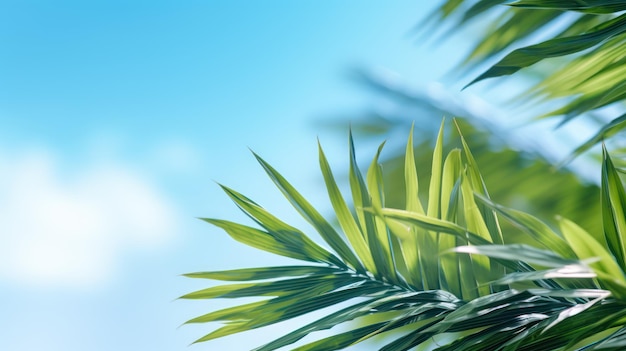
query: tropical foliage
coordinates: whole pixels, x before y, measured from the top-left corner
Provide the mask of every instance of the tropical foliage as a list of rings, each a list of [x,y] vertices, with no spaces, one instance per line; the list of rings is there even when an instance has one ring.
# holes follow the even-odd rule
[[[464,64],[465,68],[475,68],[485,62],[497,61],[473,79],[468,85],[490,78],[511,75],[521,70],[526,72],[533,66],[536,78],[522,97],[533,101],[533,105],[543,101],[546,109],[539,117],[561,117],[561,125],[579,116],[587,116],[589,122],[594,122],[598,114],[603,122],[596,134],[574,151],[573,156],[584,152],[604,139],[626,128],[626,113],[623,102],[626,97],[626,44],[626,1],[612,0],[559,0],[549,1],[527,0],[508,1],[504,0],[448,0],[443,2],[434,15],[426,18],[438,25],[445,23],[451,24],[455,31],[461,31],[473,22],[480,20],[489,24],[484,35],[467,57]]]
[[[526,135],[511,136],[511,131],[489,121],[492,116],[477,114],[464,107],[462,102],[456,103],[451,93],[435,98],[406,87],[409,83],[399,78],[391,80],[377,72],[361,70],[358,75],[358,82],[372,92],[375,99],[392,108],[384,109],[372,108],[366,112],[355,116],[350,122],[352,129],[366,141],[374,141],[387,138],[387,151],[381,161],[385,170],[384,179],[387,205],[398,208],[404,206],[403,166],[404,162],[403,136],[411,126],[411,119],[420,118],[415,133],[417,142],[414,149],[416,164],[430,164],[432,156],[430,149],[434,143],[441,116],[454,116],[463,131],[465,140],[471,145],[477,163],[482,165],[481,169],[491,195],[501,204],[531,213],[551,225],[558,225],[554,220],[555,213],[570,218],[576,218],[577,224],[590,231],[601,228],[601,219],[588,213],[600,213],[600,185],[583,178],[568,165],[561,167],[553,166],[562,159],[553,156],[545,146],[528,142]],[[449,131],[443,141],[444,148],[450,149],[461,146],[455,128],[448,127]],[[326,124],[344,132],[348,123],[344,118],[336,117]],[[427,199],[427,188],[421,187],[420,198]],[[430,174],[422,174],[421,179],[428,182]],[[599,180],[598,173],[593,175]],[[504,221],[503,226],[509,225]]]
[[[185,295],[184,299],[207,299],[256,297],[262,299],[198,316],[187,323],[223,322],[223,326],[196,340],[201,342],[273,324],[335,305],[334,311],[255,350],[273,350],[288,346],[296,350],[338,350],[383,334],[381,350],[407,350],[413,348],[447,350],[620,350],[626,346],[626,195],[610,156],[605,152],[603,158],[601,196],[603,229],[589,232],[568,219],[558,218],[559,232],[531,215],[496,204],[491,200],[477,163],[466,142],[461,138],[462,149],[453,149],[444,154],[442,125],[433,152],[427,201],[423,203],[418,197],[420,183],[414,156],[412,134],[407,144],[404,163],[405,204],[401,210],[386,206],[382,171],[379,162],[380,146],[365,175],[358,168],[351,136],[349,182],[353,210],[342,195],[321,146],[319,150],[320,166],[339,228],[335,228],[275,169],[257,155],[258,161],[285,197],[322,237],[328,248],[319,245],[303,232],[282,221],[242,194],[223,186],[226,193],[257,225],[249,226],[219,219],[203,219],[225,231],[236,240],[261,250],[302,261],[297,265],[192,273],[186,276],[229,282]],[[310,334],[341,325],[345,329],[305,344],[292,345]],[[500,219],[512,223],[517,230],[501,230]],[[525,237],[525,245],[509,239],[520,233]]]
[[[462,109],[451,110],[401,90],[369,79],[368,86],[412,109],[425,107],[433,116],[454,115],[465,118],[455,123],[459,137],[444,138],[444,122],[435,133],[423,128],[416,148],[412,129],[403,154],[381,160],[382,144],[365,173],[361,173],[350,134],[347,182],[350,196],[344,196],[320,145],[319,163],[334,215],[327,219],[276,170],[256,154],[257,160],[284,196],[316,232],[308,234],[284,222],[250,199],[225,185],[221,187],[254,224],[247,225],[220,219],[203,219],[248,246],[299,261],[291,265],[192,273],[188,277],[225,282],[182,296],[186,299],[243,299],[243,303],[207,313],[186,322],[223,324],[195,342],[202,342],[263,327],[318,312],[300,327],[254,349],[336,350],[374,341],[381,350],[625,350],[626,346],[626,196],[618,168],[602,143],[600,185],[586,185],[566,169],[551,173],[549,160],[507,148],[496,149],[490,137],[501,133],[476,126],[479,119]],[[428,20],[439,26],[448,22],[456,32],[480,18],[489,19],[487,33],[467,57],[462,67],[471,71],[490,61],[496,62],[470,80],[469,86],[488,78],[531,72],[530,88],[517,98],[546,106],[538,118],[561,117],[560,125],[579,117],[600,122],[597,133],[572,153],[573,158],[606,139],[615,156],[622,146],[617,138],[607,139],[626,128],[626,111],[622,102],[626,96],[626,1],[446,0]],[[393,125],[377,123],[356,125],[380,132]]]

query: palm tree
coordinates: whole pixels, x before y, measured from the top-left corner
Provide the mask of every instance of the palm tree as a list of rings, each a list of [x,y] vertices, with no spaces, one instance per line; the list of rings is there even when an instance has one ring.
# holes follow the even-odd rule
[[[422,171],[425,161],[415,155],[412,131],[401,160],[395,160],[405,185],[391,193],[402,192],[402,201],[391,200],[380,164],[381,145],[365,174],[360,172],[350,134],[349,175],[350,201],[342,194],[320,145],[319,150],[320,167],[336,219],[327,220],[276,170],[256,154],[259,163],[286,198],[326,243],[320,246],[304,232],[284,222],[247,197],[225,186],[221,186],[234,203],[254,221],[254,227],[220,219],[204,219],[248,246],[300,261],[288,266],[246,268],[226,271],[190,273],[186,276],[229,282],[185,295],[185,299],[254,298],[258,299],[192,318],[188,323],[220,322],[224,325],[195,341],[200,342],[267,326],[334,306],[329,313],[255,349],[338,350],[382,335],[380,350],[621,350],[626,349],[626,192],[612,159],[603,145],[599,207],[589,209],[573,221],[559,216],[556,229],[530,214],[493,202],[480,169],[485,161],[473,155],[464,137],[459,135],[460,148],[451,148],[444,141],[443,122],[436,139],[429,175]],[[564,122],[590,111],[621,101],[626,85],[620,70],[624,1],[545,1],[521,0],[505,11],[495,26],[500,33],[512,33],[504,38],[486,38],[468,59],[469,65],[489,59],[555,21],[570,24],[555,38],[511,52],[473,81],[509,74],[550,57],[580,53],[563,59],[562,68],[542,73],[544,80],[530,92],[547,100],[564,96],[569,97],[563,106],[545,115],[562,115]],[[460,25],[497,8],[503,1],[449,1],[438,10],[443,19],[463,10]],[[625,117],[618,117],[602,126],[596,136],[576,150],[576,155],[622,128]],[[342,325],[344,330],[319,338],[316,332]],[[581,216],[596,218],[602,226],[579,225],[587,219]],[[428,191],[420,190],[428,179]]]

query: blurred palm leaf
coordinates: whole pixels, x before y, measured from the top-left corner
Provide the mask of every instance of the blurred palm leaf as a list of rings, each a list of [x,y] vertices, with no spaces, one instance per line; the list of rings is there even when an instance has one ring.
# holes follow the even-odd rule
[[[412,116],[421,115],[415,128],[418,143],[414,148],[414,156],[417,164],[429,164],[433,158],[430,149],[434,143],[440,116],[454,116],[464,132],[464,137],[472,147],[476,163],[480,164],[490,194],[498,203],[534,214],[555,227],[554,214],[576,219],[579,225],[591,232],[601,229],[601,218],[587,214],[600,212],[600,186],[586,180],[566,166],[555,169],[554,164],[556,160],[550,149],[541,144],[535,145],[517,137],[511,136],[511,132],[500,127],[485,116],[466,108],[473,103],[460,100],[457,104],[451,96],[430,95],[408,88],[406,83],[399,79],[389,79],[386,74],[374,71],[360,70],[354,75],[360,85],[372,91],[375,97],[383,100],[383,105],[394,107],[386,110],[378,110],[353,118],[350,126],[360,135],[371,139],[382,136],[389,138],[387,156],[382,159],[387,205],[398,208],[405,206],[404,169],[405,151],[396,135],[410,127]],[[450,128],[450,137],[443,139],[444,149],[461,147],[455,128]],[[345,118],[333,118],[331,124],[338,129],[345,129]],[[425,201],[428,197],[428,189],[422,186],[419,190],[420,198]],[[430,173],[425,172],[419,176],[425,183],[429,183]],[[513,229],[507,223],[503,223],[508,232]],[[594,144],[603,138],[598,136],[593,140]],[[615,128],[612,123],[608,128]]]
[[[350,188],[355,206],[353,214],[338,187],[323,151],[320,146],[320,164],[330,199],[341,230],[334,229],[274,168],[256,155],[259,162],[287,199],[315,229],[330,249],[318,245],[299,230],[283,222],[246,197],[227,187],[223,187],[231,199],[256,222],[257,228],[222,220],[207,219],[237,240],[262,250],[306,262],[298,265],[191,273],[186,276],[231,282],[187,294],[182,298],[195,299],[257,297],[261,300],[211,312],[193,319],[187,323],[223,322],[223,326],[197,340],[201,342],[277,323],[334,305],[332,312],[256,349],[272,350],[291,345],[314,332],[344,325],[345,331],[298,346],[296,350],[333,350],[342,349],[382,334],[386,335],[381,350],[407,350],[423,344],[438,350],[552,350],[570,349],[605,350],[623,345],[626,310],[626,289],[624,236],[624,191],[609,156],[605,153],[602,184],[604,229],[601,234],[592,235],[568,220],[560,219],[561,233],[556,232],[532,216],[506,208],[491,202],[477,163],[462,138],[462,149],[452,149],[445,157],[442,125],[433,152],[428,199],[423,204],[417,196],[422,165],[414,162],[412,134],[406,147],[404,168],[406,196],[404,209],[390,208],[386,206],[378,150],[365,176],[361,173],[355,159],[353,142],[350,137]],[[498,223],[499,214],[527,233],[529,246],[512,243]]]
[[[547,104],[547,111],[538,117],[561,116],[561,125],[576,117],[596,112],[607,106],[614,106],[613,111],[605,113],[606,121],[597,134],[574,151],[572,157],[576,156],[626,127],[623,122],[624,106],[623,102],[626,97],[626,72],[624,62],[626,55],[626,14],[622,13],[626,8],[626,1],[551,1],[519,0],[514,2],[486,0],[447,0],[436,11],[437,23],[453,22],[455,32],[473,20],[486,19],[491,23],[487,28],[483,37],[466,58],[464,67],[471,68],[486,62],[497,61],[472,80],[468,85],[490,78],[510,75],[546,60],[547,69],[539,70],[541,78],[522,96],[526,98],[538,98]]]

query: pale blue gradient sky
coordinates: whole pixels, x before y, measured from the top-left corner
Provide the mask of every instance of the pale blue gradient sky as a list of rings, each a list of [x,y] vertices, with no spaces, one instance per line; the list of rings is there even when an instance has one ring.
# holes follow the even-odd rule
[[[209,284],[179,277],[181,273],[284,262],[240,245],[194,217],[205,216],[245,220],[213,181],[221,182],[238,190],[295,224],[302,223],[271,185],[246,148],[250,147],[275,166],[321,209],[328,208],[318,182],[316,136],[326,145],[332,163],[339,169],[345,160],[345,140],[314,126],[314,121],[337,112],[357,111],[368,103],[346,76],[353,67],[382,66],[399,73],[419,87],[439,78],[459,59],[465,43],[455,40],[439,48],[417,47],[407,32],[437,2],[352,0],[188,1],[1,1],[0,9],[0,213],[0,349],[10,351],[186,350],[188,344],[210,330],[212,326],[177,327],[186,320],[220,306],[221,302],[173,301],[176,297]],[[269,331],[224,339],[188,348],[192,350],[246,350],[271,336]]]

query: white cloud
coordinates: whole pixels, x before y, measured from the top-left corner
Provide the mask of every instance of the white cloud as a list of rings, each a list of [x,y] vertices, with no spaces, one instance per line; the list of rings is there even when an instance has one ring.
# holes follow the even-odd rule
[[[68,287],[91,287],[110,281],[122,255],[130,250],[143,250],[161,246],[176,229],[176,212],[156,187],[138,172],[127,166],[109,162],[90,166],[77,172],[63,172],[61,165],[51,154],[41,150],[23,154],[18,157],[0,157],[0,279],[16,283],[39,286]]]

